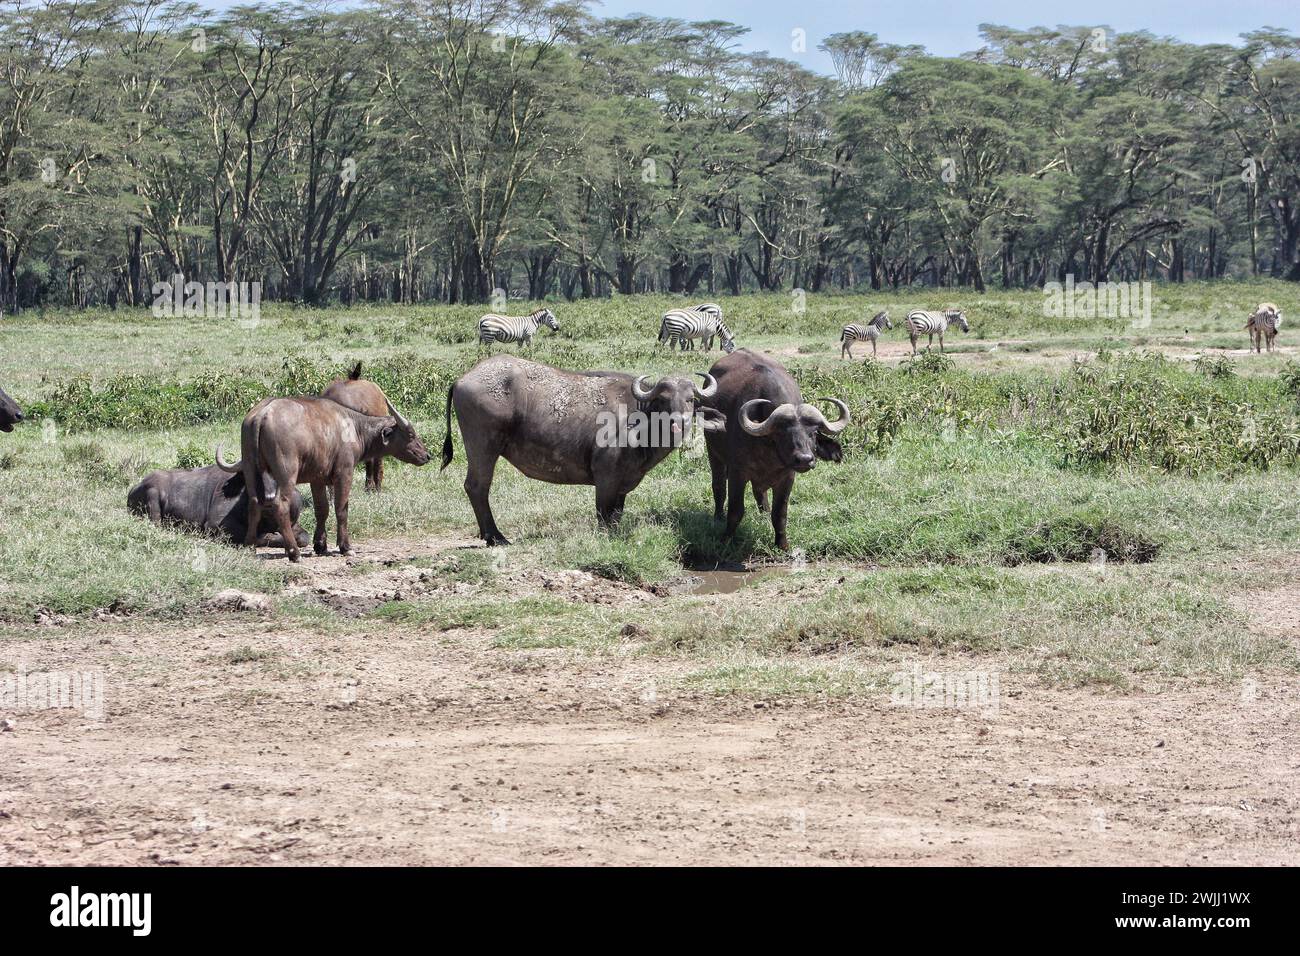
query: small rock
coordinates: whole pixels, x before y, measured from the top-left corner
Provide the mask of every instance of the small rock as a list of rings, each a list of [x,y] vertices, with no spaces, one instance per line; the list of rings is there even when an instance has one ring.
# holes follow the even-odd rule
[[[12,732],[16,730],[17,726],[13,720],[9,719],[0,720],[0,732]]]
[[[1165,745],[1165,741],[1161,739],[1155,742],[1155,748],[1163,748]]]
[[[634,623],[627,623],[620,630],[620,636],[627,638],[637,638],[646,636],[648,633],[644,627]]]

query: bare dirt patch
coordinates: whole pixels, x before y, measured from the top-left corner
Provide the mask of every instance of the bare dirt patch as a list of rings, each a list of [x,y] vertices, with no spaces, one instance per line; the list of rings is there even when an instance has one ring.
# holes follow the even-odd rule
[[[1250,688],[1178,686],[1158,695],[1115,696],[1046,687],[1005,674],[997,712],[891,706],[888,700],[760,700],[702,695],[677,688],[690,663],[641,655],[636,640],[604,657],[492,648],[490,634],[359,623],[323,632],[243,617],[168,628],[110,622],[6,646],[6,658],[38,668],[102,668],[109,707],[102,723],[65,709],[3,715],[16,723],[0,740],[0,863],[226,864],[607,863],[1288,863],[1296,859],[1300,813],[1297,681],[1260,677]]]
[[[485,549],[479,540],[465,538],[379,539],[345,557],[333,551],[323,556],[304,556],[298,579],[287,587],[285,595],[319,603],[344,616],[359,617],[389,602],[450,596],[465,597],[483,591],[476,583],[454,580],[439,571],[439,564],[470,552],[492,566],[492,591],[513,595],[547,594],[563,600],[600,604],[643,603],[655,599],[648,591],[581,571],[544,569],[519,565],[511,559],[509,549]]]

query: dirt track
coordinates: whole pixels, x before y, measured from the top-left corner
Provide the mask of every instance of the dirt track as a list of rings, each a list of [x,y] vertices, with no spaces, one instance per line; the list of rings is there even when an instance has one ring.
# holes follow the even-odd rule
[[[1003,675],[998,711],[895,707],[887,700],[781,702],[698,695],[670,689],[686,664],[628,653],[601,657],[492,648],[485,633],[382,625],[364,633],[323,635],[255,619],[162,627],[106,622],[78,635],[23,642],[27,669],[103,668],[108,682],[107,719],[98,724],[69,709],[17,714],[15,729],[0,735],[0,863],[1142,863],[1294,863],[1300,843],[1300,685],[1277,678],[1127,697],[1059,690]],[[274,652],[265,659],[233,664],[220,655],[245,646]],[[336,558],[317,565],[324,587],[349,579]]]

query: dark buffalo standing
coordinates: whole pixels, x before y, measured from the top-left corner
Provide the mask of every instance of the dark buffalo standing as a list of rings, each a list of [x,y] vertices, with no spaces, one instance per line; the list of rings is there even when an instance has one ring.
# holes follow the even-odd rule
[[[789,501],[796,475],[813,469],[817,458],[839,462],[843,454],[835,437],[851,421],[847,406],[837,399],[822,399],[840,408],[840,418],[830,423],[815,405],[804,403],[799,388],[785,368],[772,359],[744,348],[719,360],[710,371],[718,383],[716,393],[708,403],[726,416],[725,430],[706,433],[717,521],[722,520],[726,504],[726,539],[734,535],[744,515],[744,490],[750,483],[760,511],[767,511],[767,491],[773,491],[771,514],[777,548],[789,550],[786,530]]]
[[[205,533],[221,535],[234,542],[244,542],[247,536],[248,501],[243,474],[229,475],[215,464],[195,469],[165,469],[152,472],[129,491],[127,501],[131,512],[147,517],[156,524],[175,524]],[[271,513],[263,513],[257,531],[259,544],[283,546],[283,540]],[[290,517],[294,538],[300,547],[306,546],[308,539],[305,531],[297,525],[303,501],[295,487],[289,499]]]
[[[13,426],[25,419],[21,408],[10,396],[0,389],[0,431],[8,433],[13,431]]]
[[[390,404],[385,393],[376,383],[361,379],[362,362],[357,362],[347,378],[335,380],[321,393],[321,397],[329,399],[364,415],[379,417],[389,414]],[[377,492],[381,490],[384,470],[383,458],[365,461],[366,482],[365,491]]]
[[[431,459],[411,424],[389,405],[390,415],[382,417],[366,416],[319,396],[264,399],[249,412],[241,427],[242,461],[227,465],[218,446],[217,466],[232,474],[242,472],[249,491],[249,524],[245,544],[256,546],[255,529],[260,523],[263,506],[271,506],[290,561],[299,561],[299,548],[290,531],[289,497],[296,485],[311,484],[316,522],[313,544],[316,554],[327,553],[328,490],[333,490],[337,525],[337,545],[342,555],[351,551],[347,520],[351,483],[356,464],[389,455],[420,467]]]
[[[713,394],[717,384],[706,374],[702,389],[685,378],[668,378],[652,384],[624,373],[568,371],[510,356],[496,356],[480,362],[449,389],[446,410],[447,430],[442,457],[443,469],[452,461],[451,414],[455,405],[468,463],[465,487],[478,522],[480,536],[490,545],[509,543],[497,528],[488,500],[497,460],[503,457],[528,477],[555,484],[595,485],[597,514],[602,524],[615,523],[622,513],[626,497],[658,463],[683,442],[700,403]],[[641,437],[630,442],[617,440],[612,423],[622,423],[636,430],[635,412],[658,413]],[[720,415],[705,413],[705,430],[723,427]],[[662,422],[669,424],[650,435]]]

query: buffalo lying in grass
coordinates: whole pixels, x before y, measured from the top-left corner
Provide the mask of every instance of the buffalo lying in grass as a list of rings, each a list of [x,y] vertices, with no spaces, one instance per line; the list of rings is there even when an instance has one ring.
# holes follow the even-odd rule
[[[127,492],[128,508],[134,513],[147,517],[156,524],[173,524],[192,530],[223,536],[233,542],[240,543],[246,539],[248,523],[248,498],[243,474],[229,475],[215,464],[195,469],[165,469],[152,472]],[[283,540],[271,513],[263,513],[257,530],[258,544],[283,547]],[[308,537],[298,523],[303,500],[295,487],[289,499],[290,517],[294,539],[300,547],[306,546]]]
[[[839,408],[839,419],[829,422],[818,408],[803,401],[798,385],[783,366],[768,357],[743,348],[719,360],[709,372],[717,380],[717,390],[707,403],[725,416],[725,429],[706,433],[717,521],[726,517],[725,539],[733,537],[744,515],[744,490],[749,483],[761,511],[767,511],[767,491],[773,491],[771,514],[777,548],[789,550],[786,529],[790,496],[797,474],[812,470],[817,459],[839,462],[843,451],[834,437],[851,422],[848,408],[840,399],[824,399]]]
[[[488,545],[509,544],[496,525],[488,500],[497,460],[503,457],[526,476],[553,484],[594,485],[598,519],[606,525],[619,521],[628,494],[637,487],[648,472],[684,441],[700,406],[718,387],[707,373],[701,388],[685,378],[667,378],[651,385],[645,377],[605,371],[568,371],[510,356],[497,356],[481,361],[448,389],[442,468],[452,461],[451,414],[455,406],[468,464],[465,488],[476,516],[480,535]],[[716,412],[704,412],[704,429],[722,428],[725,423]]]
[[[24,419],[23,411],[17,403],[6,393],[0,388],[0,431],[8,433],[13,431],[13,426]]]

